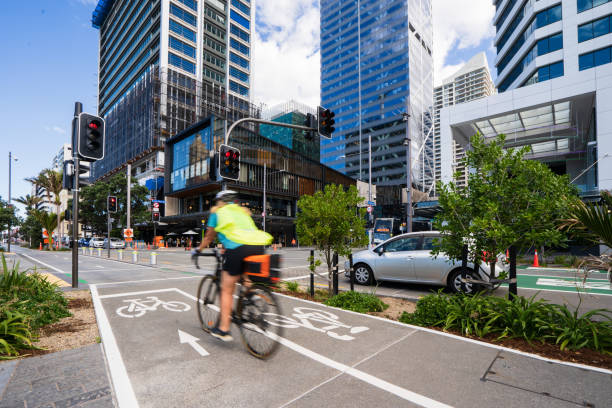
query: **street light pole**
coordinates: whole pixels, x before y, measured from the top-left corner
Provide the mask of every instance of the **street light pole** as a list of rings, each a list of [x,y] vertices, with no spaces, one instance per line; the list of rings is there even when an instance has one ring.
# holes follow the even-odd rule
[[[266,200],[266,182],[267,178],[266,173],[267,167],[267,163],[264,163],[263,174],[263,210],[262,214],[263,218],[263,230],[265,233],[266,229]]]
[[[407,183],[406,191],[407,195],[406,212],[407,210],[406,222],[407,232],[412,232],[412,212],[411,181],[411,149],[410,126],[410,114],[407,112],[402,115],[403,119],[406,123],[406,137],[403,144],[405,145],[406,149],[406,185]]]
[[[12,156],[12,152],[9,151],[9,161],[8,178],[9,178],[8,185],[8,205],[10,209],[14,212],[11,205],[11,167],[13,158]],[[11,250],[11,219],[9,216],[8,225],[8,244],[7,249],[9,253]],[[17,161],[17,158],[14,158],[15,161]]]

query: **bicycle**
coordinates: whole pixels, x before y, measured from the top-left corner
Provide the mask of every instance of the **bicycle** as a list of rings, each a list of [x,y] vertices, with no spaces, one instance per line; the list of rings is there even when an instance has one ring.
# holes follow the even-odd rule
[[[266,359],[270,357],[277,351],[279,344],[275,339],[282,336],[283,328],[269,323],[264,317],[268,315],[282,315],[279,304],[272,293],[266,285],[254,282],[248,287],[243,284],[242,277],[240,282],[240,289],[236,305],[232,310],[231,321],[239,327],[243,344],[252,355],[261,359]],[[198,299],[196,305],[199,320],[204,331],[208,332],[218,324],[220,313],[220,282],[223,260],[223,255],[216,249],[211,253],[199,253],[194,258],[195,268],[200,269],[198,262],[198,256],[210,256],[216,258],[216,267],[214,275],[206,275],[200,282],[198,289]]]

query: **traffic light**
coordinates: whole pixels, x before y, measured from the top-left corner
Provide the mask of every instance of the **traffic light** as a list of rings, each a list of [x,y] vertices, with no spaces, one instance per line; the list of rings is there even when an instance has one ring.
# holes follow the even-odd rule
[[[304,126],[309,128],[313,130],[309,131],[305,131],[305,138],[308,140],[314,140],[314,130],[319,128],[318,127],[315,115],[311,114],[312,113],[307,113],[304,123]]]
[[[103,118],[86,113],[80,113],[78,119],[78,130],[77,135],[78,147],[77,151],[81,159],[87,161],[96,161],[102,159],[104,156],[105,134],[105,123]]]
[[[117,211],[117,197],[115,196],[108,196],[108,212],[111,213],[116,213]]]
[[[159,222],[160,220],[160,213],[158,212],[153,212],[152,215],[153,222]]]
[[[74,188],[74,179],[75,173],[74,164],[73,160],[69,159],[64,161],[63,178],[63,188],[70,191]],[[87,186],[92,184],[89,178],[90,164],[89,162],[79,162],[79,168],[78,183],[79,187]]]
[[[236,148],[226,145],[220,145],[219,158],[219,176],[224,179],[238,180],[240,176],[240,150]]]
[[[332,138],[332,133],[336,130],[333,126],[335,123],[334,116],[335,118],[335,113],[328,109],[322,108],[324,107],[318,106],[318,133],[322,136],[328,138]]]

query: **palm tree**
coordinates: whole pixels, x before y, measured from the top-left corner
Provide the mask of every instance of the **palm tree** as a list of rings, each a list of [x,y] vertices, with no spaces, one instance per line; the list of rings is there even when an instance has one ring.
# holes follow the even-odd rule
[[[49,232],[53,231],[57,227],[58,223],[58,218],[56,218],[54,214],[41,210],[32,210],[32,214],[45,229]],[[49,235],[49,240],[48,242],[49,250],[53,250],[51,235]],[[63,216],[59,218],[63,219]]]
[[[46,202],[50,204],[52,203],[56,205],[56,212],[57,216],[56,227],[58,227],[58,235],[61,243],[61,232],[58,226],[60,225],[60,206],[61,204],[60,193],[63,188],[62,178],[63,176],[61,171],[57,171],[50,169],[43,169],[36,177],[27,179],[26,180],[38,187],[40,187],[44,190],[46,197]],[[54,230],[49,230],[47,231],[51,232]]]
[[[584,203],[580,199],[571,204],[569,211],[569,217],[563,223],[560,228],[574,233],[574,235],[581,236],[594,243],[606,245],[608,248],[612,248],[612,195],[606,191],[601,191],[601,201],[597,203]],[[599,258],[591,258],[592,267],[601,267],[608,269],[608,277],[612,283],[612,256],[603,253]]]
[[[42,198],[38,196],[32,196],[28,194],[29,195],[18,197],[20,198],[14,198],[13,200],[26,206],[26,212],[29,213],[34,210],[40,210],[40,209],[42,205]]]

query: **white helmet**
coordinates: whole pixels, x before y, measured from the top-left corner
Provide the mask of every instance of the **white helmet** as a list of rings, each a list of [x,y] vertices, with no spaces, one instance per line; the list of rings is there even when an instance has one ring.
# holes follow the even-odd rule
[[[238,198],[238,194],[236,191],[230,190],[223,190],[219,192],[215,195],[215,200],[222,201],[228,203],[232,202]]]

